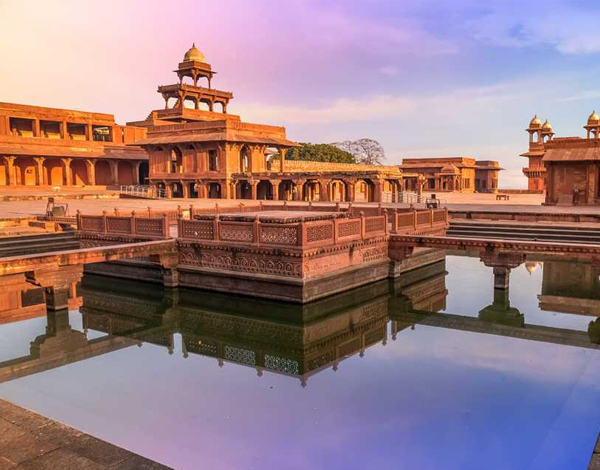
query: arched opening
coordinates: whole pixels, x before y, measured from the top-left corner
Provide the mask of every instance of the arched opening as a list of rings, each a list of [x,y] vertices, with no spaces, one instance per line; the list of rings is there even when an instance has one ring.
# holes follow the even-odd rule
[[[117,181],[118,179],[118,184],[123,185],[132,185],[134,181],[133,172],[133,168],[130,162],[124,161],[118,161],[118,174]]]
[[[237,182],[236,189],[236,199],[251,199],[252,197],[252,193],[251,186],[248,181],[244,180]]]
[[[245,173],[249,171],[250,167],[250,152],[249,148],[245,145],[240,149],[240,173]]]
[[[58,159],[47,159],[44,163],[43,167],[44,171],[44,180],[47,185],[54,186],[62,186],[64,183],[64,174],[62,161]]]
[[[346,184],[341,180],[332,180],[330,184],[329,191],[329,196],[331,201],[342,202],[347,200],[347,191]]]
[[[32,186],[36,186],[36,166],[35,162],[33,158],[25,157],[16,158],[15,167],[19,185]]]
[[[374,186],[373,182],[367,179],[358,179],[355,185],[355,201],[366,202],[374,202]]]
[[[171,163],[170,169],[172,174],[183,174],[183,158],[180,148],[174,147],[170,153],[170,165]]]
[[[171,197],[176,198],[182,198],[183,196],[183,188],[181,183],[176,182],[171,184]]]
[[[318,181],[310,180],[303,184],[303,201],[320,201],[320,185]]]
[[[199,198],[198,189],[197,183],[193,182],[188,184],[188,193],[190,198]]]
[[[104,160],[100,160],[95,163],[95,171],[94,169],[95,177],[95,181],[96,185],[111,185],[111,173],[110,166],[108,162]]]
[[[273,187],[270,181],[266,180],[261,180],[257,186],[257,200],[273,200]]]
[[[73,160],[70,165],[72,174],[72,184],[76,186],[81,186],[89,184],[87,173],[87,166],[85,162],[80,160]]]
[[[279,183],[278,193],[279,195],[279,200],[289,201],[294,200],[297,193],[297,189],[295,184],[290,180],[284,180]]]
[[[140,163],[138,170],[138,180],[141,185],[145,185],[148,184],[149,172],[149,163],[145,161],[144,161]]]
[[[269,171],[279,171],[280,167],[279,160],[275,160],[275,157],[279,158],[279,153],[278,149],[273,147],[268,147],[270,148],[265,149],[264,156],[265,154],[265,168]]]
[[[222,196],[221,185],[218,183],[209,183],[207,187],[208,189],[208,198],[213,199],[220,199]]]

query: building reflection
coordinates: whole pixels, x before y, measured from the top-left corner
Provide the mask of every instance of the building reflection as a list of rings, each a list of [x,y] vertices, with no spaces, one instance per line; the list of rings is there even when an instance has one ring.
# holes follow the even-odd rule
[[[180,289],[168,289],[134,281],[85,275],[73,302],[81,305],[82,332],[71,327],[67,311],[45,313],[43,291],[28,288],[7,292],[3,311],[15,318],[46,314],[47,325],[44,333],[31,339],[29,354],[0,363],[0,383],[145,343],[162,347],[167,353],[185,358],[196,355],[214,359],[215,367],[233,364],[254,369],[259,376],[270,373],[293,377],[305,387],[310,377],[326,369],[337,370],[343,361],[353,356],[363,356],[372,346],[387,343],[389,334],[392,340],[402,341],[402,331],[422,325],[596,349],[600,343],[600,319],[592,320],[588,332],[527,324],[526,315],[510,305],[509,289],[495,289],[490,304],[482,308],[476,317],[447,311],[446,263],[442,256],[433,259],[430,254],[424,266],[416,266],[394,281],[383,281],[308,304],[303,305]],[[546,261],[543,267],[544,282],[540,299],[540,307],[566,305],[565,310],[575,313],[592,314],[595,303],[597,276],[590,265],[574,267],[568,263]]]

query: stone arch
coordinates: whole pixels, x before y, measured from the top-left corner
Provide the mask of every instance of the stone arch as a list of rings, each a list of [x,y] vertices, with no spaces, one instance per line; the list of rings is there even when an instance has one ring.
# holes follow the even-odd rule
[[[212,182],[207,185],[207,190],[208,198],[213,199],[221,199],[222,197],[222,188],[220,183]]]
[[[329,195],[330,201],[343,202],[347,200],[347,187],[345,182],[339,179],[335,179],[330,182],[329,187]]]
[[[72,184],[76,186],[81,186],[89,184],[87,172],[87,166],[85,161],[81,160],[73,160],[70,165],[72,174]]]
[[[138,173],[138,180],[141,185],[143,185],[147,184],[147,181],[149,177],[149,164],[147,161],[143,161],[139,164]]]
[[[303,188],[303,201],[320,201],[320,185],[318,181],[314,180],[309,180],[304,183]]]
[[[272,183],[268,180],[260,180],[257,186],[257,200],[273,200],[273,187]]]
[[[59,159],[48,159],[43,163],[44,179],[47,185],[54,186],[62,186],[65,180],[64,175],[64,167],[62,161]]]
[[[133,167],[130,162],[126,161],[118,161],[117,171],[118,177],[117,176],[118,184],[123,185],[132,185],[134,182]]]
[[[374,202],[374,192],[375,186],[373,182],[367,178],[361,178],[356,181],[355,186],[355,201],[364,202]]]
[[[294,199],[294,194],[297,193],[297,189],[296,185],[293,181],[289,180],[284,180],[279,183],[278,193],[279,195],[279,200],[289,201]]]
[[[171,197],[176,198],[182,198],[183,196],[183,187],[181,183],[179,182],[174,182],[170,185],[171,191]]]
[[[252,191],[250,183],[246,180],[241,180],[237,182],[236,187],[236,199],[251,199],[252,197]]]
[[[36,186],[36,164],[33,158],[29,157],[18,157],[15,162],[15,168],[18,178],[18,184],[26,186]]]

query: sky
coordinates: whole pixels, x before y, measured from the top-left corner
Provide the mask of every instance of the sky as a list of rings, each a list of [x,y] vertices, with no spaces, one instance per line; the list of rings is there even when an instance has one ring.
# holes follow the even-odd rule
[[[500,187],[508,188],[527,187],[522,171],[528,138],[524,131],[534,114],[551,121],[557,136],[585,136],[582,128],[589,114],[600,107],[600,2],[593,0],[501,0],[494,2],[469,0],[105,0],[0,0],[0,101],[112,113],[119,123],[145,118],[151,110],[164,107],[156,86],[177,81],[173,71],[193,41],[218,73],[212,82],[215,88],[235,92],[228,110],[246,121],[286,126],[290,139],[303,142],[331,142],[369,137],[378,140],[385,147],[387,164],[398,164],[406,156],[469,156],[500,161],[506,170],[501,174]]]

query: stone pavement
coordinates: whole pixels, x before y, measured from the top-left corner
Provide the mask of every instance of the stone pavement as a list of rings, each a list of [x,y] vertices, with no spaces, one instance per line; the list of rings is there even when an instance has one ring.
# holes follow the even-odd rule
[[[86,434],[8,402],[0,399],[0,470],[171,470],[170,468]]]

